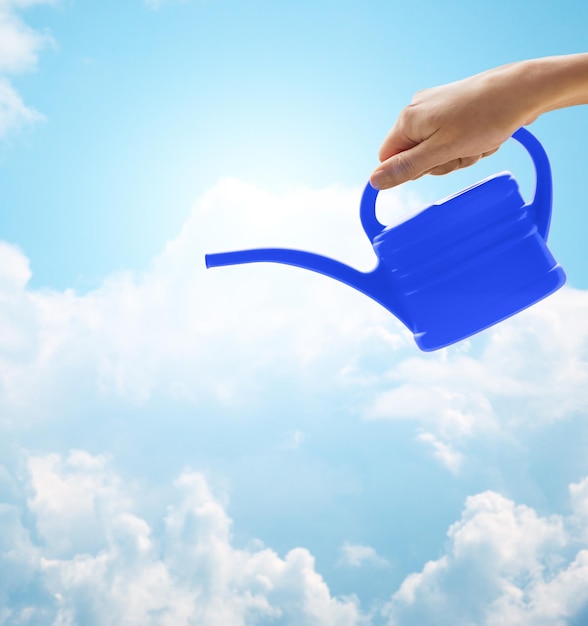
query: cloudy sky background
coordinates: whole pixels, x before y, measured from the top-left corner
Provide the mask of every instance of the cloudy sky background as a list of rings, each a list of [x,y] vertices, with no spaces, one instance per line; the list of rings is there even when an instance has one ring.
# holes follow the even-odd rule
[[[588,227],[583,190],[587,109],[553,112],[532,126],[553,160],[555,199],[550,246],[568,273],[568,286],[544,302],[469,341],[433,354],[420,353],[406,329],[377,304],[335,281],[293,268],[266,265],[204,270],[204,253],[266,244],[319,251],[367,271],[374,257],[357,219],[359,198],[384,135],[413,92],[516,59],[586,50],[588,7],[584,2],[536,3],[533,10],[502,1],[473,8],[470,3],[321,2],[151,1],[0,0],[0,593],[0,624],[161,624],[327,626],[583,625],[588,619],[588,264],[584,248]],[[501,169],[512,169],[528,197],[534,176],[526,153],[513,142],[476,167],[441,179],[427,178],[379,197],[380,217],[386,221]]]

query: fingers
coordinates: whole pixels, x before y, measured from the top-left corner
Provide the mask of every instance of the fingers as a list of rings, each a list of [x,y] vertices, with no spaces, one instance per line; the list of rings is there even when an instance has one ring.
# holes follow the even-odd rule
[[[482,154],[482,158],[484,158],[490,156],[494,154],[499,150],[500,146],[500,145],[495,148]]]
[[[468,167],[478,162],[482,157],[482,155],[472,157],[455,159],[445,164],[438,166],[427,172],[433,175],[443,175],[463,168]]]
[[[482,158],[489,156],[498,151],[499,147],[476,156],[456,158],[446,161],[442,158],[445,151],[439,148],[434,148],[425,141],[417,146],[394,155],[386,160],[375,170],[370,179],[371,185],[375,188],[381,190],[390,188],[411,180],[415,180],[426,174],[443,175],[475,164]]]
[[[447,163],[434,168],[427,173],[434,175],[442,175],[461,169],[468,167],[475,164],[480,160],[497,152],[499,148],[498,147],[494,149],[477,156],[455,159]]]
[[[411,148],[395,154],[387,159],[375,170],[370,179],[372,186],[377,189],[387,189],[417,178],[430,171],[444,164],[446,160],[445,149],[433,145],[431,141],[427,140]]]
[[[385,139],[379,151],[379,158],[380,162],[383,162],[395,155],[415,147],[419,142],[409,138],[403,130],[404,126],[398,122],[391,130]]]

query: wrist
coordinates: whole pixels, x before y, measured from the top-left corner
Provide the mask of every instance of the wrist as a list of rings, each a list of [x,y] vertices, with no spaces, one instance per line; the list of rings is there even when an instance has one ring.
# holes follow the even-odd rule
[[[562,108],[584,104],[588,104],[588,54],[574,54],[576,55],[558,56],[530,60],[521,62],[519,68],[521,84],[527,93],[525,98],[529,105],[529,111],[534,119],[547,112]]]

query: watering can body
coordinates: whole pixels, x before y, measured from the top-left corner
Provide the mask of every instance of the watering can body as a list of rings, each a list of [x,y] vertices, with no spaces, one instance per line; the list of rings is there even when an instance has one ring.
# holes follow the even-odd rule
[[[551,213],[552,195],[551,172],[547,156],[538,140],[525,129],[520,129],[512,136],[529,150],[535,166],[537,182],[533,201],[525,204],[515,179],[507,172],[498,174],[418,212],[398,224],[385,227],[376,218],[375,205],[378,192],[368,183],[362,197],[360,209],[361,222],[378,258],[378,265],[372,272],[364,273],[327,257],[300,251],[271,248],[206,255],[206,267],[263,261],[283,263],[319,272],[352,286],[378,302],[402,321],[413,332],[417,346],[426,351],[435,350],[459,341],[507,318],[551,294],[565,283],[565,275],[546,245]]]

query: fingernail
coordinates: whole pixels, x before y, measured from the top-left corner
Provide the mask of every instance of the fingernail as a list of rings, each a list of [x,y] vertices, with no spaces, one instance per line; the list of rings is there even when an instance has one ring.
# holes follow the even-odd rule
[[[370,183],[375,189],[380,190],[385,188],[387,179],[388,179],[387,173],[383,170],[377,170],[373,172],[370,178]]]

